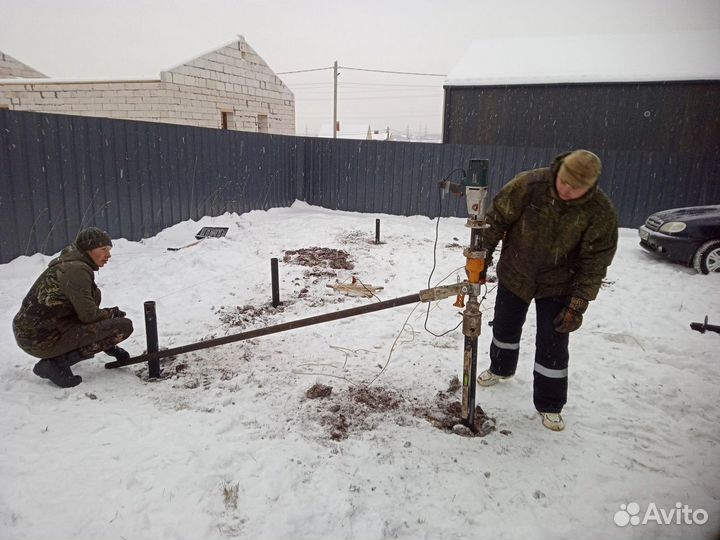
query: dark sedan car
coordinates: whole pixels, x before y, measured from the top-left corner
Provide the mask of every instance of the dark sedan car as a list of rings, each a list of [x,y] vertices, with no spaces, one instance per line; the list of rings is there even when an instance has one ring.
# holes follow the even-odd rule
[[[693,267],[700,273],[720,272],[720,205],[698,206],[660,211],[649,216],[644,224],[639,228],[640,244],[646,250],[675,262],[679,262]]]

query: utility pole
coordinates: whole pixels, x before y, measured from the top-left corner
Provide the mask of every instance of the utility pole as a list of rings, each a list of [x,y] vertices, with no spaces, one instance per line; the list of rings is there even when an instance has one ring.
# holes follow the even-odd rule
[[[338,63],[336,60],[334,63],[334,90],[333,113],[333,138],[337,138],[337,90],[338,68]]]

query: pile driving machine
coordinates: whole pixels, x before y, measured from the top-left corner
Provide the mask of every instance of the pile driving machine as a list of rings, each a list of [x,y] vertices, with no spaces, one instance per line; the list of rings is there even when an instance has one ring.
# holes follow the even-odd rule
[[[447,181],[439,182],[443,196],[449,192],[466,197],[468,215],[466,227],[470,228],[470,245],[464,249],[466,280],[452,285],[435,287],[402,297],[240,333],[168,349],[158,350],[157,333],[157,322],[154,302],[145,302],[146,334],[148,338],[147,353],[132,358],[107,363],[104,367],[111,369],[139,363],[148,362],[150,377],[160,376],[159,360],[185,353],[340,319],[414,303],[435,301],[456,296],[455,307],[464,308],[463,315],[464,351],[463,356],[462,403],[462,422],[473,431],[478,431],[475,422],[475,381],[477,374],[477,354],[478,340],[481,330],[481,317],[479,297],[486,277],[486,251],[482,243],[482,229],[487,226],[485,220],[485,209],[487,193],[488,159],[471,159],[467,173],[460,184]]]

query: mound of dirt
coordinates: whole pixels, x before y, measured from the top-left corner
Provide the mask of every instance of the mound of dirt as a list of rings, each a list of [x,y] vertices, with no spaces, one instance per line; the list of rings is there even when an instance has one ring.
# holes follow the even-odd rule
[[[496,430],[495,419],[487,416],[484,412],[480,405],[476,405],[475,412],[475,421],[474,430],[469,428],[462,423],[462,406],[460,401],[453,401],[451,402],[436,402],[435,407],[421,408],[416,408],[414,412],[417,416],[423,418],[429,422],[435,427],[444,431],[470,437],[483,437]]]
[[[309,412],[327,431],[330,438],[335,441],[346,439],[352,431],[366,431],[374,429],[386,414],[398,410],[403,399],[399,394],[393,391],[379,387],[351,387],[339,392],[329,392],[333,388],[319,384],[315,384],[305,392],[309,400],[318,397],[323,397]]]
[[[370,411],[385,412],[398,409],[402,399],[399,395],[389,390],[377,387],[352,387],[347,390],[350,398],[357,403],[366,406]]]
[[[336,269],[349,270],[353,269],[354,265],[350,259],[350,254],[345,251],[331,248],[314,247],[285,251],[283,262],[304,266]]]
[[[268,321],[270,315],[274,315],[283,311],[285,306],[282,304],[274,308],[271,304],[265,304],[257,307],[251,305],[235,306],[222,306],[216,313],[221,321],[226,327],[230,327],[243,329],[258,322],[265,323]]]
[[[495,419],[487,416],[478,404],[476,408],[474,430],[461,423],[462,406],[457,394],[461,387],[457,376],[450,380],[447,390],[438,392],[433,402],[427,406],[420,406],[411,403],[398,393],[392,390],[378,386],[366,387],[353,386],[339,392],[330,393],[333,388],[319,384],[314,385],[305,392],[309,399],[324,397],[320,402],[315,402],[311,408],[307,407],[306,412],[326,428],[330,438],[337,441],[347,439],[352,432],[374,430],[382,421],[390,421],[401,426],[411,424],[414,417],[430,422],[434,426],[443,431],[469,437],[484,437],[495,430]]]
[[[307,390],[305,394],[307,398],[312,399],[322,398],[330,396],[332,391],[332,387],[317,383]]]
[[[487,416],[480,405],[475,406],[475,425],[471,428],[462,423],[462,402],[457,400],[456,395],[461,388],[460,380],[456,377],[451,380],[447,391],[441,391],[437,393],[433,405],[426,407],[414,407],[413,415],[423,418],[439,429],[468,437],[483,437],[496,430],[495,419]]]

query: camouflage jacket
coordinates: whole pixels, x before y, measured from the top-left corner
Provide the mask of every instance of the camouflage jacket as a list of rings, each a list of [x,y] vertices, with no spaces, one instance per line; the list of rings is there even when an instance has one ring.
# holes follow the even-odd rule
[[[550,167],[521,172],[500,190],[487,214],[488,227],[482,234],[484,247],[492,253],[500,240],[503,240],[497,272],[499,283],[527,302],[535,298],[566,295],[578,296],[587,300],[594,300],[616,251],[618,232],[617,216],[611,202],[596,184],[581,198],[569,201],[560,200],[555,187],[555,177],[566,153],[557,157]]]
[[[22,347],[32,347],[42,343],[52,343],[58,340],[69,327],[82,323],[87,324],[111,318],[110,312],[105,309],[99,309],[101,293],[94,280],[94,271],[99,269],[88,255],[77,250],[74,245],[70,245],[61,252],[60,256],[52,260],[47,268],[35,282],[23,301],[20,309],[13,321],[13,328],[17,342]]]

